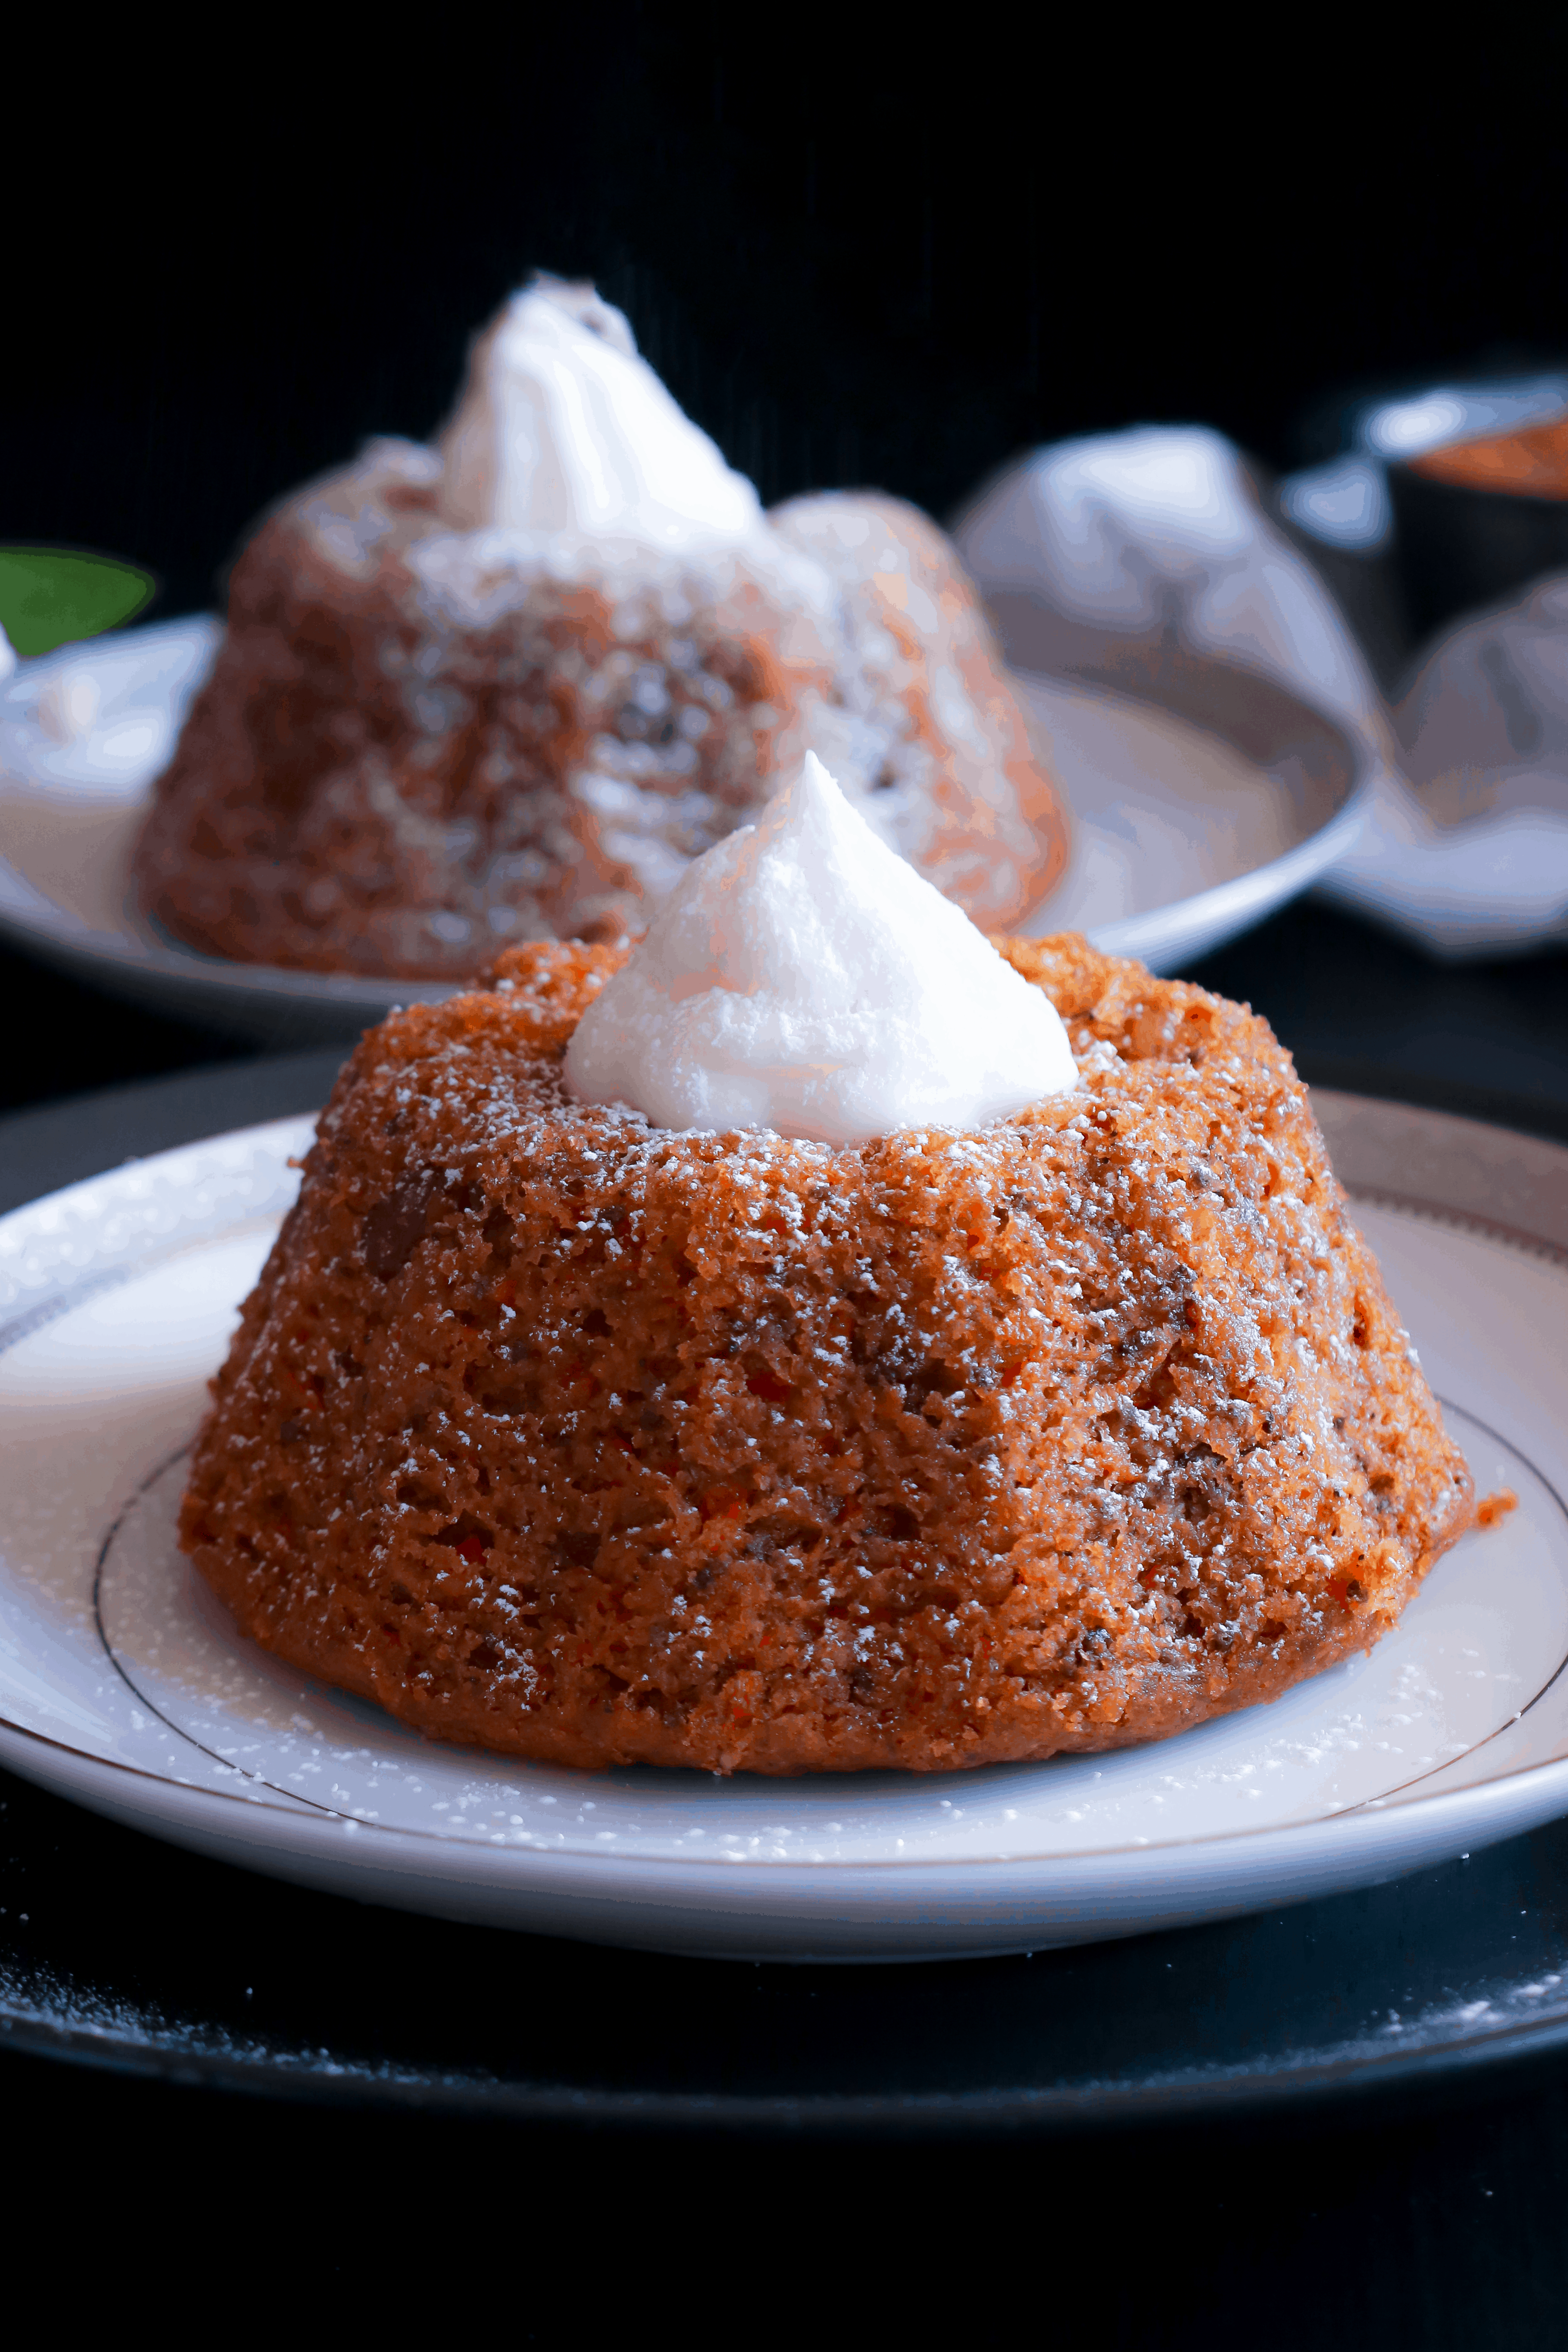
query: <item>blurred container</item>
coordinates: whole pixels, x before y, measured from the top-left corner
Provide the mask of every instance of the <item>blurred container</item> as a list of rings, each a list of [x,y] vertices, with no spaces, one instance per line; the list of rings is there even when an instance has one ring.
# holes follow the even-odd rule
[[[1390,463],[1388,475],[1408,600],[1423,635],[1461,614],[1503,599],[1545,574],[1568,568],[1568,379],[1558,379],[1554,406],[1544,414],[1500,421],[1480,427],[1468,415],[1463,429]],[[1553,481],[1552,456],[1558,457],[1561,478]]]
[[[1340,452],[1280,481],[1277,499],[1282,525],[1317,562],[1357,628],[1384,691],[1393,691],[1421,642],[1457,615],[1510,593],[1547,572],[1568,567],[1568,501],[1441,478],[1423,464],[1436,454],[1568,417],[1568,369],[1521,369],[1455,383],[1421,385],[1342,401],[1333,411]],[[1327,409],[1310,425],[1311,444],[1321,451],[1330,424]]]

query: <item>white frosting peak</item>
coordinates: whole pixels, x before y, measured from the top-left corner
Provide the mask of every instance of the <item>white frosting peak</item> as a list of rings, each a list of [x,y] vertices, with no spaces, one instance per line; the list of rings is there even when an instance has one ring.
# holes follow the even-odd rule
[[[1007,965],[967,917],[879,839],[813,754],[794,783],[773,799],[758,823],[732,833],[690,866],[633,957],[584,1014],[566,1054],[565,1082],[581,1100],[623,1103],[661,1128],[710,1130],[758,1127],[841,1146],[917,1127],[976,1128],[1078,1084],[1068,1036],[1050,1001]]]
[[[729,467],[713,441],[689,419],[637,351],[626,319],[588,288],[542,278],[510,299],[471,349],[467,384],[439,442],[445,466],[442,509],[457,529],[504,528],[593,539],[626,539],[677,552],[740,543],[763,529],[761,503],[752,484]]]

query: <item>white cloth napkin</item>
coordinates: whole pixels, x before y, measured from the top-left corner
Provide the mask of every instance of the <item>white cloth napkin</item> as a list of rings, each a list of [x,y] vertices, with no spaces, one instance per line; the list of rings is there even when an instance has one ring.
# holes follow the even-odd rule
[[[1332,887],[1343,902],[1396,920],[1446,959],[1524,951],[1568,939],[1568,574],[1540,581],[1527,595],[1467,618],[1435,644],[1394,713],[1406,788],[1386,809],[1378,808],[1352,854],[1335,869]]]
[[[1268,517],[1254,478],[1231,443],[1206,428],[1145,428],[1051,446],[1004,471],[978,495],[955,524],[956,543],[994,614],[1010,661],[1026,671],[1107,675],[1120,652],[1150,651],[1161,639],[1269,675],[1339,725],[1363,750],[1369,776],[1362,835],[1319,887],[1330,898],[1391,926],[1446,960],[1528,950],[1568,935],[1568,582],[1545,583],[1522,606],[1470,622],[1438,645],[1399,710],[1397,732],[1344,614],[1310,562]]]

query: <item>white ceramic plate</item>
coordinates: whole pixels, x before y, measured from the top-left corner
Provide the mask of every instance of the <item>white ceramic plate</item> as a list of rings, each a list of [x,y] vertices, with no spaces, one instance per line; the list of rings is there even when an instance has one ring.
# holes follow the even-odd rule
[[[452,992],[445,985],[298,972],[209,958],[165,936],[135,909],[130,886],[131,856],[153,781],[170,759],[185,710],[206,675],[222,632],[216,622],[200,616],[128,632],[21,665],[0,694],[0,935],[78,976],[151,1008],[282,1046],[353,1040],[397,1003],[437,1000]]]
[[[1023,928],[1035,935],[1079,930],[1104,950],[1138,959],[1157,973],[1175,971],[1256,924],[1316,881],[1354,845],[1363,825],[1366,794],[1356,755],[1344,737],[1272,685],[1216,663],[1194,666],[1184,680],[1186,715],[1160,704],[1157,675],[1136,698],[1094,681],[1015,676],[1053,772],[1063,780],[1072,814],[1068,865],[1060,883]]]
[[[442,997],[446,985],[295,972],[206,957],[162,934],[135,910],[129,887],[131,853],[153,781],[170,757],[184,710],[208,669],[220,634],[217,623],[201,617],[129,632],[21,666],[0,695],[0,934],[80,976],[159,1011],[229,1029],[277,1045],[353,1038],[395,1003]],[[1211,684],[1187,682],[1188,717],[1097,687],[1039,679],[1018,680],[1074,810],[1071,863],[1062,884],[1026,929],[1086,929],[1102,946],[1165,971],[1234,935],[1309,885],[1352,840],[1360,822],[1352,754],[1328,725],[1260,681],[1243,681],[1215,670]]]
[[[785,1781],[636,1769],[593,1776],[437,1746],[270,1660],[241,1638],[174,1548],[183,1462],[214,1369],[290,1196],[310,1122],[289,1120],[182,1149],[74,1187],[0,1220],[0,1759],[49,1788],[184,1846],[312,1885],[437,1915],[679,1951],[800,1958],[917,1958],[1026,1949],[1200,1920],[1366,1884],[1502,1839],[1568,1808],[1568,1151],[1435,1115],[1324,1096],[1319,1107],[1341,1167],[1366,1184],[1359,1213],[1481,1490],[1512,1487],[1519,1509],[1448,1554],[1384,1644],[1274,1702],[1138,1750],[950,1776],[862,1775]]]

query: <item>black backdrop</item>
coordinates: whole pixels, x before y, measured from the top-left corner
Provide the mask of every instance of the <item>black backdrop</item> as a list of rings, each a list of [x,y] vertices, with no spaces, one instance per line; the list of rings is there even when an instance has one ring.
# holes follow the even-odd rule
[[[874,482],[943,511],[989,469],[1031,441],[1150,418],[1212,421],[1277,467],[1320,452],[1353,387],[1566,349],[1561,35],[1405,18],[1378,53],[1347,18],[1011,17],[733,7],[351,18],[329,38],[319,16],[44,16],[0,52],[0,539],[95,546],[152,565],[168,613],[205,604],[234,541],[262,504],[377,432],[428,433],[450,399],[469,331],[531,267],[596,275],[681,399],[771,499],[814,485]],[[1561,2334],[1568,2092],[1561,2074],[1420,2122],[1359,2114],[1247,2144],[1224,2133],[931,2154],[544,2139],[423,2120],[319,2116],[12,2060],[3,2073],[16,2273],[119,2307],[149,2283],[162,2310],[229,2267],[253,2309],[408,2312],[423,2278],[445,2295],[444,2327],[499,2289],[521,2337],[542,2341],[558,2297],[625,2323],[745,2331],[942,2320],[987,2343],[1026,2301],[1110,2347],[1251,2342],[1260,2315],[1272,2343],[1536,2344]],[[1450,1073],[1567,1099],[1565,956],[1437,981],[1413,955],[1315,908],[1294,908],[1202,975],[1259,1003],[1321,1078],[1363,1083],[1344,1055]],[[49,981],[13,956],[0,972],[15,1010],[0,1095],[22,1102],[235,1050]],[[677,2036],[702,2021],[660,2011],[648,2032]]]
[[[377,432],[428,434],[453,394],[468,333],[532,266],[596,276],[684,403],[771,499],[809,487],[875,483],[943,512],[988,470],[1033,440],[1152,418],[1209,420],[1279,467],[1311,454],[1347,387],[1567,347],[1568,226],[1555,118],[1565,45],[1557,33],[1432,59],[1369,48],[1352,26],[1159,21],[793,9],[706,6],[353,21],[330,46],[308,19],[142,23],[110,38],[62,22],[11,74],[5,304],[11,355],[0,376],[0,538],[93,545],[150,564],[170,613],[205,604],[237,538],[262,504]]]

